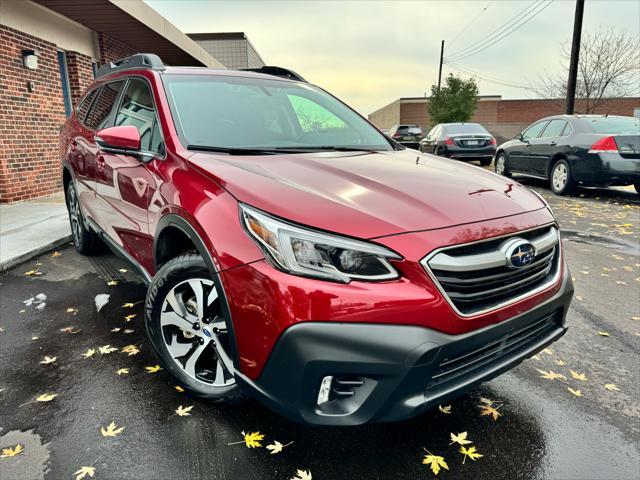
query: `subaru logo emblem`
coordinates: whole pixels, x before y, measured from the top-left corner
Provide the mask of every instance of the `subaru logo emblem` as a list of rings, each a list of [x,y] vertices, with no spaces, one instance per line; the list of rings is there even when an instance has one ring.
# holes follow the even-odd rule
[[[522,239],[519,239],[508,246],[505,253],[507,266],[511,268],[521,268],[529,265],[534,261],[536,254],[535,246],[526,240]]]

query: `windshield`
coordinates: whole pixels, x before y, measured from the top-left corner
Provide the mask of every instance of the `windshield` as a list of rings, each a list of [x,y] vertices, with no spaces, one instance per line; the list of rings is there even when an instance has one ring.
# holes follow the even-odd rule
[[[594,133],[605,134],[631,133],[640,134],[640,120],[632,117],[587,117],[583,119],[590,127]]]
[[[214,147],[232,149],[264,149],[319,150],[337,148],[372,150],[392,150],[390,143],[374,128],[357,114],[339,101],[322,90],[307,84],[247,77],[190,75],[164,75],[163,80],[178,133],[185,144],[193,148],[202,147]]]
[[[488,132],[481,125],[477,124],[463,124],[459,125],[448,125],[444,127],[444,131],[448,134],[475,134],[473,133],[482,134],[487,134]]]

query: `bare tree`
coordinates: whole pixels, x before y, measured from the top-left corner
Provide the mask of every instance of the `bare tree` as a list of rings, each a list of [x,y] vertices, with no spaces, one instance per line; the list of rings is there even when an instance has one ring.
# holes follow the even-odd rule
[[[600,28],[597,32],[584,34],[581,43],[576,90],[576,98],[584,100],[577,105],[582,113],[593,113],[604,103],[606,98],[631,96],[640,92],[640,40],[627,32],[610,28]],[[542,98],[566,98],[567,82],[571,46],[570,42],[566,42],[561,46],[562,64],[562,72],[554,75],[548,74],[542,75],[536,91]]]

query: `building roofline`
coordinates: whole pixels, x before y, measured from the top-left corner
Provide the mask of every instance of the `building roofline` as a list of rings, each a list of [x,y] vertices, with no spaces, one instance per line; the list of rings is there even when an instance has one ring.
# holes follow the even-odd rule
[[[186,33],[186,35],[195,41],[218,40],[246,40],[247,44],[251,47],[253,51],[258,57],[263,64],[267,64],[266,63],[252,43],[248,37],[245,32],[202,32],[198,33]]]

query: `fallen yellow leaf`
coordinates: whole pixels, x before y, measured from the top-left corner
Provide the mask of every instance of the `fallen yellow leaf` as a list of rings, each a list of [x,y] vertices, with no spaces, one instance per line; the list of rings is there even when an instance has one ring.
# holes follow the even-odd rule
[[[85,358],[89,358],[93,356],[96,352],[96,350],[94,349],[89,349],[84,353],[81,355]]]
[[[155,373],[162,369],[161,368],[159,365],[155,365],[150,367],[146,365],[145,369],[150,373]]]
[[[583,396],[582,392],[578,389],[572,389],[571,387],[567,387],[568,391],[574,395],[578,397],[582,397]]]
[[[491,416],[495,422],[498,418],[499,417],[503,415],[495,408],[489,405],[484,405],[480,406],[481,410],[480,415],[483,416]]]
[[[451,441],[449,445],[456,443],[460,445],[464,445],[473,443],[473,442],[467,439],[468,432],[464,432],[460,433],[457,435],[450,433],[450,437]]]
[[[285,448],[292,444],[294,442],[288,442],[290,443],[283,445],[281,442],[277,441],[273,441],[275,442],[266,446],[266,449],[270,451],[270,454],[275,454],[279,453]]]
[[[609,391],[620,391],[618,386],[615,384],[609,383],[611,384],[605,384],[604,387],[606,389]]]
[[[24,451],[24,447],[20,444],[18,444],[13,447],[9,447],[5,448],[2,449],[2,453],[0,454],[0,458],[4,458],[16,456]]]
[[[174,386],[175,390],[182,393],[183,391],[184,393],[184,388],[183,388],[180,386]]]
[[[422,464],[429,465],[434,475],[437,475],[442,468],[448,470],[448,466],[444,458],[444,457],[436,455],[430,454],[432,453],[425,449],[427,453],[423,459]]]
[[[122,353],[127,353],[129,357],[138,354],[140,351],[136,345],[128,345],[124,347],[121,350]]]
[[[130,322],[132,319],[136,317],[136,314],[131,314],[124,317],[124,318],[126,322]]]
[[[51,255],[52,258],[60,257],[62,254],[58,251],[54,251]]]
[[[109,354],[118,350],[116,347],[111,347],[110,345],[107,345],[99,347],[99,352],[104,355],[107,354]]]
[[[117,428],[117,426],[113,420],[106,428],[102,427],[100,431],[104,437],[114,437],[118,435],[123,431],[125,427],[123,427]]]
[[[55,357],[45,356],[43,360],[39,363],[42,364],[48,364],[55,363],[57,359],[57,357]]]
[[[75,480],[81,480],[85,478],[85,476],[93,477],[95,473],[95,467],[89,466],[82,466],[79,470],[73,473],[73,475],[76,475]]]
[[[120,376],[129,374],[129,368],[119,368],[116,373]]]
[[[451,414],[451,409],[452,409],[451,405],[444,406],[440,405],[439,404],[438,408],[441,413],[446,414]]]
[[[597,332],[599,336],[608,337],[611,335],[607,332],[603,331],[599,331]]]
[[[68,327],[61,328],[60,331],[64,333],[76,334],[80,332],[82,330],[80,329],[72,326],[68,326]]]
[[[480,458],[484,456],[483,455],[476,451],[476,447],[474,446],[467,448],[463,446],[461,446],[459,452],[463,454],[464,455],[463,464],[465,463],[467,457],[474,461],[475,461]]]
[[[570,370],[571,375],[573,379],[584,381],[588,380],[587,379],[586,375],[583,373],[579,373],[573,370]]]
[[[290,480],[312,480],[312,475],[310,471],[306,470],[297,469],[296,474],[296,476],[291,478]]]
[[[193,405],[188,407],[183,407],[181,404],[175,411],[175,413],[179,416],[190,416],[190,412],[193,408]]]

